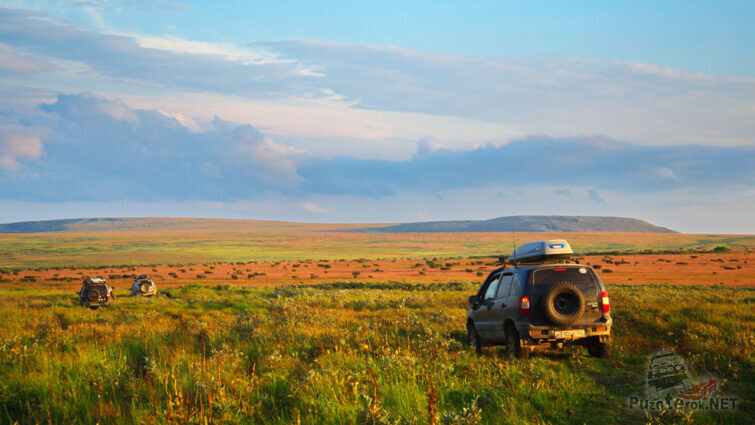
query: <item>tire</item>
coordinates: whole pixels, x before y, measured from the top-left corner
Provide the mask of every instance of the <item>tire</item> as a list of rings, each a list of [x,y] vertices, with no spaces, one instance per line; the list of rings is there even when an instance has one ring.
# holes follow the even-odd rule
[[[573,284],[569,282],[561,282],[552,286],[541,297],[541,307],[547,319],[557,325],[571,325],[581,318],[585,309],[585,302],[584,297],[579,289]]]
[[[524,347],[522,347],[518,332],[516,330],[513,326],[508,326],[506,332],[506,351],[508,355],[521,359],[528,359],[530,355],[530,350]]]
[[[608,344],[597,341],[592,343],[587,346],[588,352],[590,356],[599,358],[604,359],[610,359],[610,345]]]
[[[92,302],[98,301],[101,295],[99,291],[95,288],[91,288],[87,293],[87,299],[90,301],[94,301]]]
[[[483,345],[481,340],[472,322],[467,323],[468,339],[468,344],[475,349],[476,354],[482,354],[482,349]]]
[[[149,284],[145,283],[142,283],[140,286],[140,290],[143,294],[144,293],[148,292],[149,288]]]

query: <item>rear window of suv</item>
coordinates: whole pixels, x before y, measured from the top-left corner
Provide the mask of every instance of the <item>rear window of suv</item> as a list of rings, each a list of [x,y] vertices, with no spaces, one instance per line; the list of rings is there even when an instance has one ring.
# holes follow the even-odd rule
[[[586,297],[590,297],[597,296],[598,284],[597,278],[589,267],[552,267],[554,268],[539,269],[534,272],[533,281],[535,285],[552,284],[562,282],[570,282],[577,286]]]

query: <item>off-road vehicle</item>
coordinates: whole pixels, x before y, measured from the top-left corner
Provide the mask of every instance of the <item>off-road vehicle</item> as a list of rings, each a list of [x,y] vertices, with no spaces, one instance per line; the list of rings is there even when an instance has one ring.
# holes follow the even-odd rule
[[[479,353],[485,345],[505,345],[508,353],[519,358],[528,358],[532,350],[538,347],[562,348],[566,345],[577,344],[585,346],[591,356],[606,358],[610,357],[609,344],[612,340],[610,308],[609,301],[604,285],[591,267],[570,261],[572,250],[566,240],[549,240],[529,243],[516,248],[508,258],[502,257],[503,266],[492,271],[482,284],[477,294],[469,297],[470,309],[467,316],[468,343]]]
[[[106,280],[100,277],[93,278],[88,278],[84,279],[82,288],[78,293],[81,305],[96,309],[102,306],[108,307],[114,297],[112,293],[113,288],[109,287]]]
[[[151,296],[156,294],[156,288],[154,283],[151,278],[147,275],[138,275],[135,279],[131,288],[131,296],[135,296],[139,295],[144,296]]]

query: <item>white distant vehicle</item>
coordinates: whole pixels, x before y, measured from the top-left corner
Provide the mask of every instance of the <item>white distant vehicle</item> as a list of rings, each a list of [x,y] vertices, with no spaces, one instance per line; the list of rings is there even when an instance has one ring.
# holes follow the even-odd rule
[[[144,296],[151,296],[156,294],[156,287],[154,283],[151,278],[147,275],[138,275],[134,281],[131,290],[131,296],[137,296],[139,295]]]

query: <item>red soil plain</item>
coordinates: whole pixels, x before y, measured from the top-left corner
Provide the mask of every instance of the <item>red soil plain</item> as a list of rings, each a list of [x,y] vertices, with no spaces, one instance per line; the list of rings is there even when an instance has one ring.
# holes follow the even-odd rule
[[[229,284],[243,286],[273,286],[291,284],[313,284],[337,281],[381,282],[400,281],[431,283],[454,281],[480,281],[499,264],[493,258],[415,258],[411,259],[375,259],[245,262],[217,262],[198,264],[183,264],[86,268],[63,268],[7,271],[0,273],[0,287],[11,288],[31,287],[35,288],[78,289],[84,277],[102,276],[118,290],[129,289],[134,275],[149,274],[161,289],[192,283],[215,285]],[[755,286],[755,248],[734,248],[725,253],[708,250],[671,254],[629,254],[580,256],[575,258],[579,263],[593,266],[606,284],[620,284],[723,285],[741,287]]]

